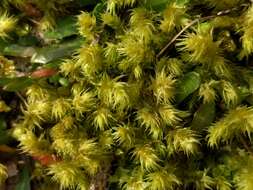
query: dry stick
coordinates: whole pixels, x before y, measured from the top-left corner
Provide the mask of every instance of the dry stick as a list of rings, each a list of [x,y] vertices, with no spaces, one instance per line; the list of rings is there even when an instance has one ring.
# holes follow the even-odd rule
[[[198,19],[196,19],[191,22],[187,25],[175,36],[174,37],[161,51],[157,54],[157,58],[159,58],[169,47],[169,46],[175,42],[179,36],[180,36],[190,27],[201,20],[200,19],[199,17]]]
[[[250,5],[248,4],[243,4],[238,7],[222,11],[219,12],[215,15],[208,16],[204,17],[198,18],[194,20],[188,24],[170,41],[169,42],[157,55],[157,59],[159,59],[162,55],[176,40],[189,28],[195,24],[200,21],[203,21],[211,19],[216,17],[223,16],[239,9],[239,7],[246,7]]]
[[[25,105],[26,103],[26,101],[24,97],[18,92],[16,92],[16,94],[21,100]]]
[[[174,37],[157,55],[157,59],[160,58],[160,57],[170,46],[171,45],[175,42],[178,38],[179,37],[189,28],[193,25],[202,20],[206,20],[211,19],[219,15],[211,15],[213,16],[201,17],[203,18],[198,18],[194,20],[187,25],[175,36]]]

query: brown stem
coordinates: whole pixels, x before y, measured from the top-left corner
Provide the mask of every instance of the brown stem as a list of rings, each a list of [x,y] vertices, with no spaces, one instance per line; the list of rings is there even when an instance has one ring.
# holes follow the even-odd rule
[[[161,51],[157,54],[157,59],[159,59],[164,52],[170,47],[170,45],[174,43],[177,39],[179,37],[190,27],[199,21],[199,17],[198,19],[196,19],[191,22],[187,25],[175,36],[174,37]]]
[[[235,11],[242,7],[246,7],[250,5],[248,4],[243,4],[238,7],[237,7],[230,9],[221,11],[214,15],[212,15],[204,17],[198,18],[192,21],[188,24],[178,33],[169,41],[163,49],[162,47],[162,50],[157,54],[156,58],[159,59],[163,54],[177,39],[189,28],[200,21],[210,20],[211,19],[217,17],[226,15],[232,12],[233,11]]]
[[[22,102],[22,103],[26,104],[26,101],[24,97],[18,92],[16,92],[16,94],[20,99]]]

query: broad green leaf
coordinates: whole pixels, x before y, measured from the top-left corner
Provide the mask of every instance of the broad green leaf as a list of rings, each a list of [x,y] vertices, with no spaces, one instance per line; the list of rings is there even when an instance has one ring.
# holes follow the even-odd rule
[[[60,40],[66,37],[72,36],[73,35],[78,34],[78,32],[76,22],[76,17],[72,16],[66,16],[68,17],[61,18],[57,21],[56,26],[52,29],[44,33],[44,38],[49,39],[55,39]]]
[[[29,171],[27,167],[24,167],[19,176],[19,180],[17,186],[16,184],[15,190],[31,190],[30,181],[30,176]]]
[[[11,79],[8,83],[3,86],[3,88],[4,90],[13,92],[23,90],[27,87],[31,85],[32,83],[33,85],[34,80],[30,78],[26,77],[19,77]]]
[[[54,60],[44,65],[44,68],[58,68],[59,66],[62,62],[62,60],[61,59],[57,59],[55,60]]]
[[[25,58],[28,57],[32,57],[35,53],[36,51],[34,47],[31,47],[21,46],[17,44],[11,44],[13,45],[8,45],[8,46],[4,48],[3,53],[4,55],[17,57],[21,57]]]
[[[12,78],[0,78],[0,86],[3,87],[3,86],[8,84],[9,83],[14,79]]]
[[[199,108],[195,113],[191,124],[191,128],[195,130],[202,131],[204,130],[214,121],[215,117],[215,111],[216,113],[215,107],[215,103],[213,102],[210,103],[202,104]]]
[[[63,58],[71,55],[74,51],[80,47],[83,41],[81,38],[77,38],[77,39],[62,43],[61,44],[53,45],[39,49],[32,57],[31,60],[32,63],[38,63],[45,64],[60,58]]]
[[[176,102],[179,103],[180,103],[191,94],[196,91],[199,87],[201,83],[201,79],[199,74],[195,72],[189,72],[179,81],[178,86],[177,88],[178,92],[176,96]]]

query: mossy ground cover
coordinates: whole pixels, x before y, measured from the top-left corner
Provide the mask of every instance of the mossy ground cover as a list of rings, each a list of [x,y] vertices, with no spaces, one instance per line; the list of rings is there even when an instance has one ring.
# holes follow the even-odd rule
[[[0,181],[3,189],[28,190],[56,190],[60,189],[101,190],[107,189],[116,190],[253,190],[253,149],[251,141],[253,129],[253,72],[252,68],[253,36],[253,6],[250,0],[99,0],[95,1],[83,0],[3,0],[0,5],[0,115]]]

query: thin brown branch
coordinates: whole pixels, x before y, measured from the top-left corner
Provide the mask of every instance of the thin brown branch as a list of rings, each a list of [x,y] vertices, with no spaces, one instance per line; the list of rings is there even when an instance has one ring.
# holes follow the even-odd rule
[[[196,19],[191,22],[187,25],[175,36],[174,37],[161,51],[157,54],[157,59],[161,57],[161,56],[170,46],[171,45],[175,42],[178,38],[179,37],[190,27],[199,21],[199,17],[198,19]]]
[[[201,21],[209,20],[216,17],[224,16],[232,12],[233,11],[235,11],[242,7],[246,7],[250,5],[248,4],[243,4],[238,7],[237,7],[230,9],[221,11],[214,15],[207,16],[205,17],[201,17],[196,19],[192,21],[188,24],[171,39],[166,45],[157,55],[157,59],[159,59],[164,53],[178,38],[189,28],[197,23]]]
[[[24,97],[18,92],[16,92],[16,94],[25,105],[26,103],[26,101]]]
[[[177,39],[189,28],[195,24],[202,20],[207,20],[215,17],[216,15],[215,16],[211,15],[213,16],[201,17],[203,18],[198,18],[194,20],[188,24],[178,33],[176,33],[178,34],[174,36],[171,41],[170,40],[168,44],[166,44],[166,45],[157,55],[157,59],[159,59],[163,54]]]

